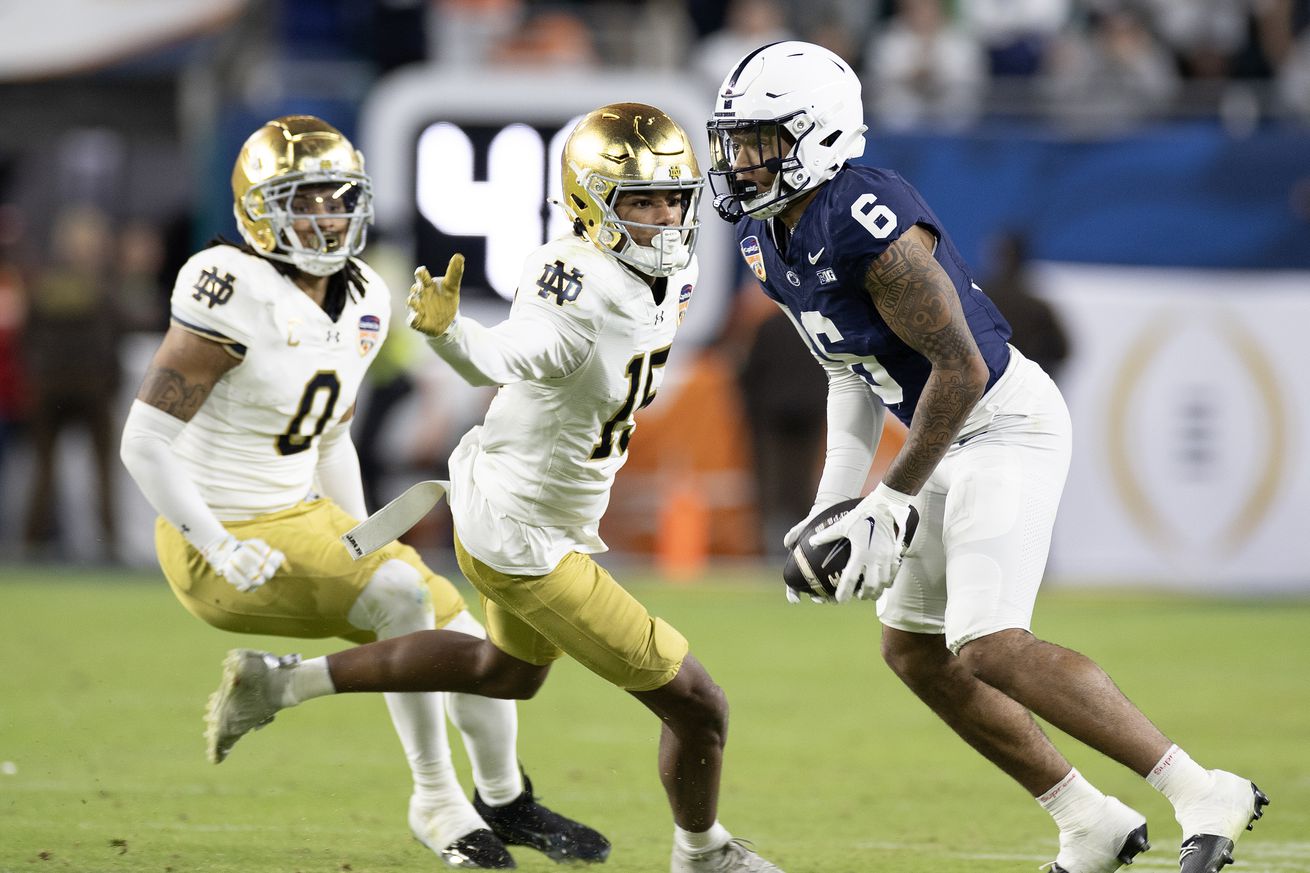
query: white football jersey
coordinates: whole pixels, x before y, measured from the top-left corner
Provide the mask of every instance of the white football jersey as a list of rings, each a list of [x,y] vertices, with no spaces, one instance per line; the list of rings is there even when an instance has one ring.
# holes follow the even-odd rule
[[[336,321],[267,260],[221,244],[196,253],[181,269],[171,297],[171,323],[224,345],[242,362],[226,373],[172,446],[206,501],[220,520],[242,520],[291,507],[311,492],[318,458],[318,436],[336,425],[354,403],[361,380],[387,334],[390,314],[390,297],[381,278],[365,264],[356,261],[367,284],[361,297],[348,293],[344,309]]]
[[[617,472],[625,462],[638,411],[652,402],[661,384],[675,334],[697,281],[697,262],[667,278],[663,298],[657,303],[650,285],[585,239],[568,235],[547,244],[528,256],[506,326],[529,324],[536,330],[559,332],[569,353],[561,355],[558,347],[535,365],[523,366],[524,377],[499,388],[482,425],[469,433],[451,460],[455,520],[465,547],[485,562],[503,570],[549,570],[570,549],[592,552],[605,550],[596,532]],[[517,523],[498,533],[486,530],[486,513],[468,511],[468,485],[496,515]],[[550,532],[533,544],[523,543],[524,526]],[[560,359],[577,358],[577,365],[557,373]],[[453,353],[439,343],[433,345],[448,360]]]

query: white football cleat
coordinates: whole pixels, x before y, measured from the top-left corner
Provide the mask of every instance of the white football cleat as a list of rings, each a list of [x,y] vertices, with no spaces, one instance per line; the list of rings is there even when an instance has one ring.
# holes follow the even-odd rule
[[[1203,795],[1181,803],[1175,813],[1184,835],[1180,856],[1180,873],[1215,873],[1233,861],[1232,853],[1235,843],[1244,831],[1252,829],[1256,820],[1263,816],[1263,807],[1269,804],[1269,798],[1249,780],[1223,770],[1209,770],[1211,789]]]
[[[1142,815],[1111,796],[1106,796],[1103,808],[1091,828],[1060,831],[1060,850],[1055,861],[1050,866],[1051,873],[1111,873],[1132,862],[1136,855],[1149,849],[1146,821]]]
[[[234,744],[247,733],[267,725],[282,707],[282,694],[292,669],[300,662],[300,655],[277,656],[267,652],[245,649],[235,649],[228,652],[223,664],[223,673],[220,687],[209,698],[205,713],[207,754],[210,761],[216,764],[225,760]]]
[[[780,868],[759,856],[742,841],[737,839],[733,839],[720,848],[701,853],[691,853],[683,850],[675,844],[673,851],[671,865],[671,873],[784,873]]]

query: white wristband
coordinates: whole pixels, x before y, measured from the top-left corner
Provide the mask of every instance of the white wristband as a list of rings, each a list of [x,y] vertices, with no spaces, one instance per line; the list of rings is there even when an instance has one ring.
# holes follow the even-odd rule
[[[909,507],[913,501],[913,496],[904,493],[891,488],[884,483],[880,482],[871,493],[871,496],[876,496],[881,500],[887,503],[905,507]]]

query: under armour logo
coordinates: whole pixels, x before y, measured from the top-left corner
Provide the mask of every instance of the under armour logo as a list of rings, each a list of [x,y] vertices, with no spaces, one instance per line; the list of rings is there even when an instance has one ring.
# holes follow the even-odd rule
[[[231,273],[227,273],[223,276],[218,276],[218,268],[203,269],[199,279],[193,286],[194,291],[193,298],[198,301],[207,298],[209,308],[227,303],[233,294],[235,277]]]
[[[326,341],[338,343],[340,342],[341,334],[340,330],[327,330]]]
[[[545,265],[541,276],[536,283],[539,289],[539,296],[544,299],[554,293],[558,305],[562,306],[566,303],[574,302],[582,291],[582,282],[583,274],[574,268],[565,274],[565,265],[562,260],[557,260],[552,264]]]

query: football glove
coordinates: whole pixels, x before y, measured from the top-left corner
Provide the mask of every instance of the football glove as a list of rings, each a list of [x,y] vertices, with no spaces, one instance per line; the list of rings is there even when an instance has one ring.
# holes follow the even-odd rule
[[[801,594],[784,582],[784,588],[786,600],[790,604],[798,604],[803,602]],[[806,595],[811,602],[819,604],[828,602],[814,595]]]
[[[854,596],[873,601],[892,583],[908,544],[906,539],[908,519],[912,498],[881,483],[840,520],[811,537],[810,543],[815,546],[837,541],[844,536],[851,541],[851,554],[836,587],[835,598],[839,603],[846,603]],[[856,591],[862,577],[863,582]]]
[[[803,519],[794,526],[784,535],[783,542],[785,549],[789,552],[794,548],[800,536],[818,514],[824,510],[827,506],[816,502]]]
[[[825,507],[816,502],[804,518],[794,526],[784,535],[783,542],[785,549],[789,552],[794,548],[800,536],[811,523],[815,516],[819,514]],[[802,602],[801,594],[788,585],[784,583],[784,591],[787,602],[791,604],[797,604]],[[820,598],[810,595],[809,600],[816,603],[823,603]]]
[[[451,257],[445,276],[438,280],[434,280],[425,266],[418,267],[414,274],[415,279],[407,299],[408,323],[410,327],[430,337],[437,337],[443,334],[453,322],[459,307],[459,292],[464,266],[464,255],[457,253]]]
[[[201,550],[201,554],[219,576],[243,593],[255,590],[271,579],[286,560],[283,553],[259,539],[240,540],[228,533],[222,538]]]

